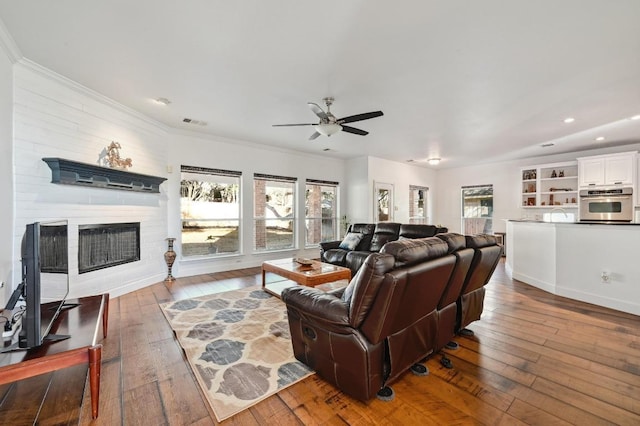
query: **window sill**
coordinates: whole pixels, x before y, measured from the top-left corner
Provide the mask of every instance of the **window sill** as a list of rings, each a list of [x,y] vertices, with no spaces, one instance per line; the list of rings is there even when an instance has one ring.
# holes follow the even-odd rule
[[[233,254],[215,255],[205,255],[199,256],[181,257],[179,260],[180,263],[193,263],[202,262],[221,259],[226,259],[240,257],[244,255],[241,253],[231,253]]]

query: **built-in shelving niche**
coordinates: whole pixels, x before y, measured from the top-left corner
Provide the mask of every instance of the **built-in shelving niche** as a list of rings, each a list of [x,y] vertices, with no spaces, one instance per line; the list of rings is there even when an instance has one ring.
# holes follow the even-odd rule
[[[51,170],[52,174],[52,183],[60,184],[89,186],[99,188],[155,193],[159,193],[159,185],[166,180],[166,178],[130,172],[123,170],[114,169],[60,158],[43,158],[42,160],[47,163]]]

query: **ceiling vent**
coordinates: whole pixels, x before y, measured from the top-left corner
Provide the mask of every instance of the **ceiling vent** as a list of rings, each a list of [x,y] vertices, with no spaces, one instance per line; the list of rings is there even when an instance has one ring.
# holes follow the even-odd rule
[[[183,118],[182,122],[194,125],[205,126],[207,125],[207,122],[199,120],[195,120],[190,118]]]

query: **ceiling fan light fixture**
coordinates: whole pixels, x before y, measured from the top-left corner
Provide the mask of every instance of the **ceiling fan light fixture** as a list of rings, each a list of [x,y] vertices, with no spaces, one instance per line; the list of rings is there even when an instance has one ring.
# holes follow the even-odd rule
[[[314,125],[314,129],[319,133],[326,136],[330,136],[335,133],[336,133],[342,129],[342,126],[338,124],[334,123],[328,123],[324,124],[325,123],[322,124]]]
[[[435,157],[427,159],[427,163],[430,165],[438,165],[440,163],[441,159],[442,158]]]

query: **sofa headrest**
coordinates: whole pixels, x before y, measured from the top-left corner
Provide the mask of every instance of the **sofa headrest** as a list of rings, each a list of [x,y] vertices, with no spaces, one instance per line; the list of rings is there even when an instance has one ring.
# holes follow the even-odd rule
[[[400,223],[388,222],[380,222],[375,225],[374,235],[375,234],[393,234],[397,235],[401,226],[401,224]]]
[[[484,234],[478,234],[476,235],[469,235],[465,236],[467,248],[468,247],[476,249],[489,246],[497,245],[497,241],[494,235]]]
[[[419,239],[407,239],[389,242],[382,248],[381,253],[392,254],[395,259],[395,263],[394,268],[402,267],[427,260],[444,256],[448,253],[448,245],[443,241],[436,237],[430,237]]]
[[[419,224],[401,224],[399,234],[401,238],[412,238],[410,239],[431,237],[436,234],[437,228],[435,225]]]
[[[369,249],[369,251],[374,252],[378,252],[387,242],[394,241],[398,239],[398,232],[400,227],[400,223],[386,222],[381,222],[376,225]]]
[[[375,224],[361,223],[355,223],[350,226],[349,231],[350,232],[366,234],[372,234],[375,228]]]
[[[461,249],[466,248],[466,240],[465,236],[460,234],[454,233],[446,233],[442,234],[437,234],[436,237],[442,240],[447,243],[448,247],[448,252],[451,253]]]
[[[357,251],[369,251],[370,246],[373,235],[373,232],[375,228],[375,224],[363,223],[355,223],[350,226],[348,232],[359,233],[363,234],[363,237],[355,249]]]

